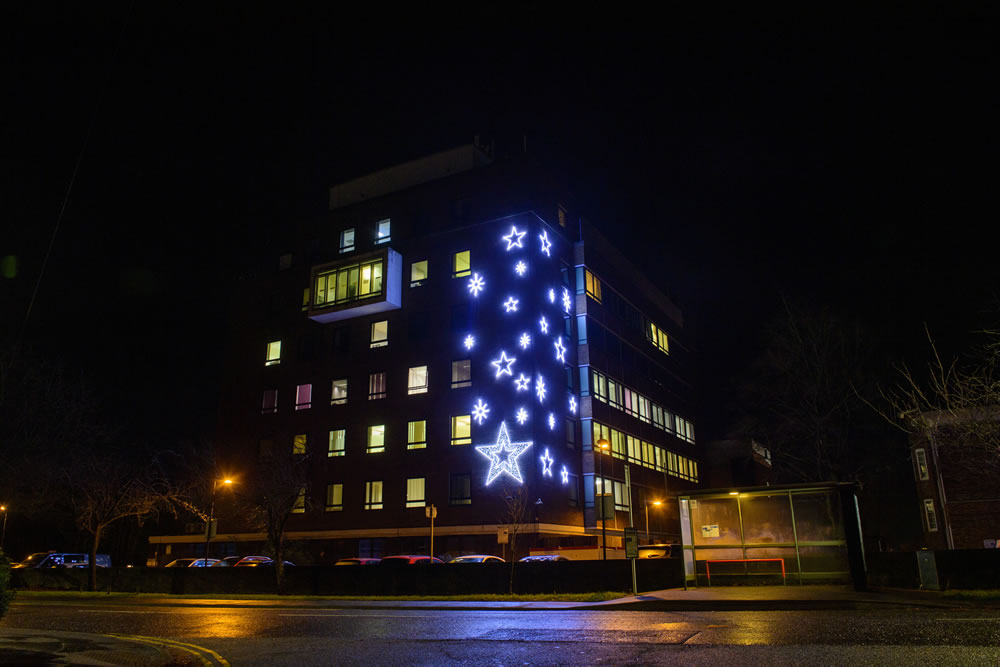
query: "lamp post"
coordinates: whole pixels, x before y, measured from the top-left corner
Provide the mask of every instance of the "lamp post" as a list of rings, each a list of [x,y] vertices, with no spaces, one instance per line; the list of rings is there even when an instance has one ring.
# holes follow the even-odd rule
[[[204,566],[207,567],[208,565],[210,542],[212,536],[212,527],[214,516],[214,507],[216,491],[217,487],[220,482],[224,485],[231,485],[233,480],[228,479],[220,480],[213,479],[212,492],[209,517],[206,526],[206,538],[205,547]]]
[[[602,438],[597,441],[601,456],[600,461],[601,493],[601,501],[600,501],[602,525],[602,560],[606,561],[606,511],[605,502],[606,481],[603,475],[603,455],[608,449],[610,445],[607,439]]]
[[[3,544],[5,536],[7,517],[9,512],[9,508],[5,505],[0,505],[0,509],[4,514],[2,532],[0,532],[0,551],[4,550],[3,549]]]
[[[645,505],[645,514],[646,530],[647,544],[650,544],[649,519],[649,514],[648,509],[650,504],[657,506],[661,505],[663,501],[653,501],[652,503],[646,502]]]

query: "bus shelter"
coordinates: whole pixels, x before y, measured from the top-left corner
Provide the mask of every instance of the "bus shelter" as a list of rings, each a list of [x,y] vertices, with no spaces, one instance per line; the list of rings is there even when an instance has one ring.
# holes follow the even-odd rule
[[[866,574],[855,485],[842,483],[807,484],[693,491],[678,496],[685,575],[685,584],[704,585],[743,583],[773,583],[779,579],[784,583],[825,582],[852,583],[859,590],[866,588]]]

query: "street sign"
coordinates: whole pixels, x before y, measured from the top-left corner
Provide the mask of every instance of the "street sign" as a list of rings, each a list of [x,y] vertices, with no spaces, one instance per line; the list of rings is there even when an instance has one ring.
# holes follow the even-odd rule
[[[509,543],[509,529],[502,527],[497,529],[497,538],[498,544],[505,544]]]
[[[626,558],[633,559],[638,558],[638,532],[636,528],[632,527],[625,527],[624,531]]]
[[[425,517],[433,519],[437,517],[437,509],[435,505],[431,505],[429,506],[425,506]]]

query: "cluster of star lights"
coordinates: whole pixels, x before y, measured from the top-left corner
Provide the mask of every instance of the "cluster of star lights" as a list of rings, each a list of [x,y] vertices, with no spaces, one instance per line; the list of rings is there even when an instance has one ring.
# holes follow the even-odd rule
[[[497,383],[497,391],[511,391],[513,397],[521,397],[523,392],[529,392],[526,400],[512,406],[512,414],[505,415],[505,409],[496,409],[498,404],[507,403],[488,396],[476,398],[470,409],[472,420],[481,427],[498,418],[500,423],[495,442],[474,446],[490,462],[485,481],[486,486],[506,474],[518,483],[525,483],[517,459],[534,444],[531,440],[512,441],[507,425],[507,419],[512,419],[519,426],[525,426],[532,418],[531,401],[537,400],[541,409],[546,409],[544,423],[550,433],[556,432],[557,413],[549,411],[550,391],[541,370],[533,367],[535,353],[530,355],[518,365],[518,357],[534,346],[539,354],[548,349],[561,371],[567,362],[568,343],[558,332],[558,325],[552,325],[551,349],[542,339],[550,336],[550,318],[557,320],[572,313],[573,301],[569,289],[561,285],[542,286],[535,300],[524,288],[532,289],[532,283],[545,272],[532,274],[529,254],[536,247],[542,259],[551,258],[552,243],[545,229],[536,235],[513,224],[501,237],[502,252],[515,254],[507,265],[513,269],[501,294],[497,294],[499,284],[495,275],[488,290],[487,275],[474,271],[465,286],[471,299],[497,299],[503,322],[510,322],[513,330],[509,338],[502,326],[490,336],[480,336],[473,332],[465,332],[460,339],[461,347],[468,352],[490,344],[491,339],[500,340],[502,345],[488,359]],[[542,478],[553,478],[557,463],[547,446],[540,459]],[[564,485],[569,483],[570,472],[565,464],[557,471]],[[569,395],[568,413],[574,415],[578,412],[576,396]],[[532,304],[540,304],[551,310],[531,314]],[[532,333],[532,320],[536,318],[537,329]],[[492,412],[488,400],[494,403]]]

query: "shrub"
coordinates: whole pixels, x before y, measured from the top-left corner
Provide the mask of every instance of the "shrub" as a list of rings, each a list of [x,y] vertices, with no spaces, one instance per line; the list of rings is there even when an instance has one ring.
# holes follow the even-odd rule
[[[15,592],[10,586],[10,562],[5,553],[0,550],[0,619],[2,619],[6,613],[10,603],[13,600]]]

